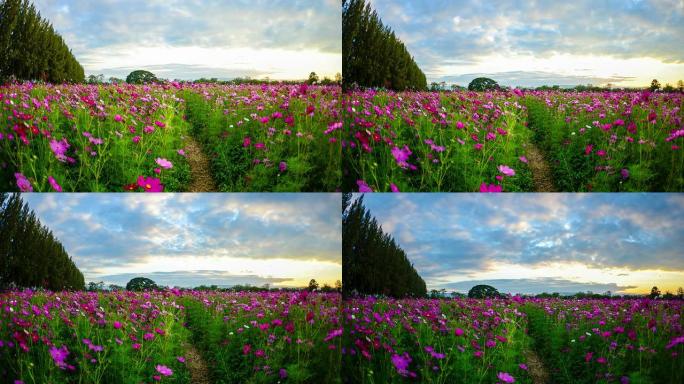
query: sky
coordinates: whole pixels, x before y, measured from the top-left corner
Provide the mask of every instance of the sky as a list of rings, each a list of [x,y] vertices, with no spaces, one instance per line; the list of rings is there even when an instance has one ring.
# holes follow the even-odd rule
[[[241,284],[299,287],[306,286],[313,277],[321,284],[332,284],[341,279],[341,241],[340,196],[335,194],[280,193],[276,194],[207,194],[127,194],[113,193],[77,194],[27,194],[23,196],[43,224],[50,228],[63,245],[88,282],[103,281],[107,284],[125,285],[133,277],[148,277],[161,285],[191,287],[205,285],[231,286]]]
[[[641,87],[649,85],[654,77],[664,85],[684,78],[684,51],[681,47],[684,40],[684,0],[579,0],[564,2],[552,0],[513,1],[447,0],[422,1],[408,0],[369,0],[386,25],[390,26],[404,43],[428,78],[428,82],[444,82],[466,86],[473,79],[480,76],[491,77],[503,85],[518,86],[597,84],[611,84],[621,87]]]
[[[189,80],[201,77],[227,79],[242,77],[281,79],[307,79],[310,72],[315,71],[320,77],[327,76],[333,78],[341,69],[341,16],[339,0],[192,0],[32,0],[42,15],[50,20],[84,68],[87,75],[104,74],[106,79],[112,76],[124,78],[132,71],[138,69],[150,70],[160,78]]]
[[[640,294],[648,293],[655,284],[664,293],[668,290],[674,293],[684,282],[684,194],[640,194],[636,193],[610,194],[433,194],[365,194],[364,203],[386,232],[390,232],[404,250],[429,289],[443,289],[465,293],[476,284],[491,284],[501,292],[534,294],[545,292],[573,293],[586,291]]]

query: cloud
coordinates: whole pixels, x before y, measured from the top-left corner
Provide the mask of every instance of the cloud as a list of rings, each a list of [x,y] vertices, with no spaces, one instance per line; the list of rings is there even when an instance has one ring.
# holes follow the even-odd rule
[[[441,0],[426,2],[383,0],[372,0],[373,5],[385,23],[391,27],[408,48],[431,81],[447,81],[448,76],[479,72],[490,74],[521,85],[535,85],[534,80],[521,77],[514,79],[506,78],[506,72],[518,70],[544,71],[549,84],[576,84],[575,81],[602,83],[604,78],[611,78],[614,72],[643,74],[626,66],[602,65],[603,59],[611,58],[618,62],[625,62],[637,58],[651,58],[662,64],[684,64],[684,52],[679,48],[684,31],[684,3],[678,0],[623,1],[619,0],[582,0],[561,4],[552,0],[529,1],[513,1]],[[549,66],[545,59],[550,59],[564,55],[560,61],[568,61],[566,56],[587,56],[589,65],[580,67],[558,63]],[[666,77],[671,81],[678,79],[665,67],[648,65],[649,74]],[[476,68],[505,58],[513,58],[519,63],[509,62],[504,66],[493,64],[494,71]],[[577,79],[577,68],[591,68],[593,72]],[[669,67],[681,76],[684,66],[676,65]]]
[[[149,273],[125,273],[101,276],[95,280],[105,282],[105,284],[114,284],[124,286],[132,279],[136,277],[145,277],[153,280],[156,284],[161,286],[196,287],[202,285],[210,286],[215,285],[222,287],[231,287],[237,285],[247,285],[260,286],[266,284],[272,284],[276,283],[280,285],[284,283],[291,282],[291,278],[265,277],[254,275],[235,275],[219,270],[200,270],[196,271],[153,272]]]
[[[168,194],[155,195],[135,194],[35,194],[23,196],[43,223],[48,226],[62,243],[77,265],[88,276],[96,277],[118,271],[164,270],[163,266],[192,265],[196,270],[205,266],[229,268],[250,263],[263,276],[270,273],[270,264],[288,261],[293,267],[288,276],[306,276],[313,271],[330,274],[340,270],[341,258],[341,224],[339,218],[339,196],[332,194]]]
[[[363,201],[384,228],[394,236],[429,285],[439,285],[473,276],[500,272],[502,263],[508,263],[527,273],[551,264],[559,266],[556,271],[561,277],[564,266],[584,265],[593,272],[610,269],[623,273],[634,271],[684,271],[683,239],[684,235],[684,196],[677,194],[506,194],[499,196],[475,194],[419,194],[387,195],[366,194]]]
[[[501,293],[520,294],[531,294],[550,293],[571,294],[590,291],[596,293],[603,293],[609,291],[613,293],[623,293],[629,289],[635,288],[637,286],[621,286],[614,283],[582,283],[565,279],[547,278],[528,279],[522,278],[520,279],[471,280],[445,284],[437,287],[464,293],[467,293],[473,286],[482,284],[493,286]]]
[[[75,55],[85,66],[86,72],[101,71],[108,77],[117,73],[106,71],[114,66],[107,64],[123,53],[142,48],[162,48],[174,52],[175,48],[192,47],[216,51],[248,49],[254,51],[266,51],[281,50],[293,52],[305,51],[341,57],[341,15],[338,1],[328,0],[305,0],[296,2],[281,0],[182,1],[178,0],[165,1],[103,0],[35,0],[34,4],[44,17],[51,21],[57,31],[63,36]],[[163,69],[174,71],[170,78],[189,78],[189,74],[171,64],[186,64],[191,57],[178,55],[163,56],[169,66]],[[277,68],[268,73],[280,73],[278,61],[270,63],[258,57],[248,57],[236,58],[236,63],[247,58],[257,74],[269,66]],[[313,70],[330,75],[341,70],[341,61],[337,68],[325,67],[316,68],[314,63],[309,62],[310,67],[301,69],[301,74]],[[138,61],[131,65],[137,68],[150,64],[144,61]],[[301,75],[286,71],[281,75],[296,76]],[[217,77],[222,75],[213,75],[203,72],[204,76]],[[214,67],[210,62],[205,62],[206,67]]]

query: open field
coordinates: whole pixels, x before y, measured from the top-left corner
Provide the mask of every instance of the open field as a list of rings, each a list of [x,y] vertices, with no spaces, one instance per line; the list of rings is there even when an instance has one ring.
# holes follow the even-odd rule
[[[0,383],[148,383],[157,382],[180,383],[224,383],[339,382],[339,358],[341,329],[338,316],[340,298],[338,294],[311,293],[307,291],[242,293],[196,291],[171,290],[144,292],[42,292],[25,291],[0,294]]]
[[[215,185],[222,191],[335,191],[340,185],[340,118],[337,109],[339,86],[244,85],[232,86],[174,83],[148,86],[122,85],[36,85],[28,83],[0,87],[0,161],[0,189],[10,191],[140,191],[153,192],[190,190],[195,175],[211,178],[195,192],[208,191]],[[191,169],[208,165],[211,169]]]
[[[466,383],[627,383],[681,383],[684,379],[683,305],[681,301],[639,299],[635,300],[611,299],[595,300],[533,299],[511,297],[502,299],[346,299],[343,310],[344,339],[343,375],[348,382],[365,383],[414,382],[437,383],[461,382]]]
[[[680,93],[622,92],[597,92],[514,91],[466,92],[400,92],[367,90],[346,93],[343,102],[346,136],[343,153],[343,190],[348,191],[539,191],[684,191],[684,110],[684,95]]]

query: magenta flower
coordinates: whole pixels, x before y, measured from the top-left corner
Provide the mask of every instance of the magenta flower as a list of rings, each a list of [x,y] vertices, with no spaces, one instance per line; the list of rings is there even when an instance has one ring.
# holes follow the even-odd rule
[[[182,356],[178,356],[177,359],[180,363],[185,363],[186,361],[186,359]]]
[[[390,188],[392,192],[396,193],[400,192],[400,191],[396,184],[392,183],[390,183]]]
[[[588,155],[592,153],[593,149],[593,145],[590,144],[585,147],[585,155]]]
[[[455,335],[460,337],[464,335],[464,330],[460,328],[456,328],[454,332]]]
[[[603,157],[606,155],[606,151],[604,150],[598,150],[597,153],[598,156]]]
[[[519,159],[522,162],[526,164],[528,163],[528,158],[527,160],[526,156],[522,155],[524,156],[520,156]]]
[[[498,170],[502,173],[507,176],[513,176],[515,175],[515,171],[511,168],[505,165],[499,165],[498,168]]]
[[[117,114],[114,116],[114,120],[117,122],[119,122],[123,121],[123,117],[121,115]]]
[[[482,183],[480,187],[480,192],[485,193],[497,193],[502,192],[502,186],[500,185],[492,184]]]
[[[137,183],[139,187],[143,188],[145,192],[163,192],[164,187],[160,180],[156,178],[139,176]]]
[[[408,376],[408,366],[412,360],[409,355],[405,351],[404,355],[393,354],[391,358],[391,362],[395,367],[398,373],[403,376]]]
[[[154,368],[156,368],[157,372],[165,376],[170,376],[174,373],[173,372],[171,369],[164,365],[158,365]]]
[[[245,147],[245,148],[250,146],[251,145],[251,141],[250,137],[245,137],[243,140],[243,147]]]
[[[185,151],[183,150],[185,149],[180,149],[176,152],[181,156],[184,156],[185,158],[186,155]]]
[[[113,327],[116,329],[120,329],[122,327],[122,323],[118,321],[114,321],[113,323]]]
[[[287,163],[285,162],[280,162],[279,166],[279,170],[281,173],[286,171],[287,169]]]
[[[515,381],[514,377],[509,374],[510,373],[503,372],[499,372],[497,376],[498,379],[505,383],[514,383]]]
[[[162,158],[157,158],[156,161],[156,163],[160,166],[165,169],[169,169],[173,167],[173,165],[169,160]]]
[[[373,192],[372,188],[369,187],[365,181],[361,180],[357,180],[357,184],[359,188],[359,192],[365,193],[368,192]]]
[[[48,176],[48,181],[52,188],[57,192],[62,192],[62,188],[57,182],[54,177],[50,176]]]
[[[282,379],[284,379],[288,377],[288,374],[286,369],[282,368],[279,371],[279,377]]]
[[[23,174],[19,173],[15,173],[16,182],[18,187],[21,192],[33,192],[33,188],[30,182]]]
[[[391,152],[397,163],[400,167],[405,168],[408,166],[407,161],[408,159],[412,153],[409,148],[409,147],[405,145],[402,150],[401,148],[395,147],[394,146]]]
[[[519,363],[519,368],[523,370],[528,370],[528,366],[526,364],[522,363],[520,365]]]

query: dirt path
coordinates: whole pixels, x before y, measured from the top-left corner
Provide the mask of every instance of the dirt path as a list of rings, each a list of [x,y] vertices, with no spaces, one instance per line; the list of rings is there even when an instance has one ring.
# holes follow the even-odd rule
[[[195,347],[191,343],[187,343],[183,345],[186,351],[186,362],[189,372],[190,370],[191,382],[194,384],[207,384],[211,383],[210,378],[209,372],[205,362]]]
[[[534,384],[547,384],[549,381],[549,376],[541,360],[536,353],[536,352],[530,349],[525,352],[526,363],[528,368],[529,373],[532,378]]]
[[[187,136],[185,140],[186,144],[185,149],[187,158],[191,171],[191,183],[187,192],[216,192],[218,190],[210,172],[210,165],[209,160],[202,150],[200,145],[192,136]]]
[[[529,166],[532,171],[535,190],[535,192],[558,192],[554,184],[551,169],[548,162],[547,162],[542,153],[533,143],[527,143],[525,147]]]

